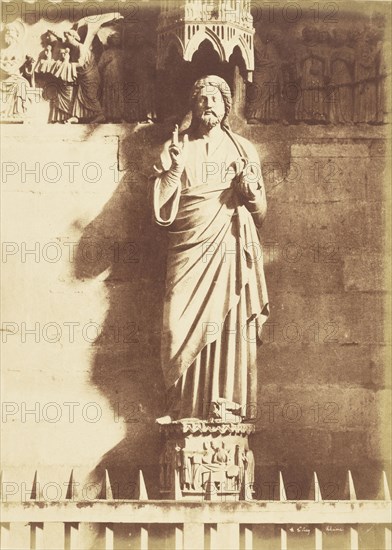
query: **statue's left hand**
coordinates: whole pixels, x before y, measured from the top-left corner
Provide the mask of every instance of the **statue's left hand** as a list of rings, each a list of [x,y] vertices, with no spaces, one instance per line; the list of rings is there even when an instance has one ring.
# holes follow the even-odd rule
[[[246,177],[241,174],[238,178],[237,183],[237,189],[242,196],[246,199],[250,200],[254,200],[256,198],[256,194],[257,188],[254,183],[250,182],[248,182]]]
[[[250,200],[255,200],[257,191],[259,188],[259,183],[256,178],[251,166],[246,163],[245,159],[241,159],[244,161],[245,165],[241,172],[237,175],[234,181],[237,190],[243,198]]]

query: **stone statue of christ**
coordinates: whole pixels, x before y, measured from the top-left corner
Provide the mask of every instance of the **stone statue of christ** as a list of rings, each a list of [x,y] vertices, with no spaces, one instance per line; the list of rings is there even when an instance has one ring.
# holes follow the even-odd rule
[[[231,132],[228,123],[231,100],[230,88],[222,78],[213,75],[201,78],[193,86],[191,97],[192,120],[188,129],[179,135],[177,125],[170,140],[163,147],[154,188],[154,214],[156,223],[167,228],[169,241],[162,338],[161,357],[168,398],[167,418],[175,420],[186,418],[208,419],[211,415],[211,403],[230,402],[242,418],[250,418],[256,402],[257,380],[256,351],[262,325],[267,318],[269,310],[261,247],[257,228],[261,226],[266,213],[266,198],[257,151],[249,141]]]

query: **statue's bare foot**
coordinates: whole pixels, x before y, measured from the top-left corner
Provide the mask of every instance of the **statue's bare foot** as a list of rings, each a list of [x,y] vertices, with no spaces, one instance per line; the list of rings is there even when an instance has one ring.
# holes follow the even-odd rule
[[[105,116],[102,114],[99,115],[90,121],[90,124],[94,124],[103,123],[106,121]]]
[[[79,122],[79,119],[76,117],[71,117],[63,122],[65,123],[63,124],[75,124]]]
[[[166,424],[170,424],[172,422],[172,418],[168,415],[165,416],[157,419],[156,418],[156,423],[162,425]]]

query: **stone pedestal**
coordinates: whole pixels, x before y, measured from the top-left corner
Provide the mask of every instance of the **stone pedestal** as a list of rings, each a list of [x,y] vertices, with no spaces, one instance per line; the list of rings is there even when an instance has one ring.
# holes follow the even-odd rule
[[[171,499],[206,500],[226,500],[231,501],[252,499],[254,476],[254,463],[253,452],[249,449],[248,436],[254,432],[254,425],[249,423],[219,422],[190,419],[177,420],[160,426],[163,439],[160,461],[160,488],[162,498]]]

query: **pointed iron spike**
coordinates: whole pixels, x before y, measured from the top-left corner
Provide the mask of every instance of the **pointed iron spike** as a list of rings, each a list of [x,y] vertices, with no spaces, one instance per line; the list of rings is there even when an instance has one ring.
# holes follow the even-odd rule
[[[352,475],[350,470],[348,470],[348,474],[347,481],[348,490],[349,500],[352,501],[357,500],[356,491],[355,489],[353,480]]]
[[[72,468],[71,472],[67,488],[65,499],[70,500],[74,500],[75,496],[74,477],[74,471]]]
[[[319,482],[318,477],[316,472],[314,472],[314,476],[315,492],[315,501],[319,501],[321,502],[323,500],[321,491],[321,487]],[[317,495],[317,499],[316,497]]]
[[[391,500],[390,490],[389,489],[387,477],[385,471],[383,471],[383,492],[384,500],[389,501]]]
[[[31,492],[30,497],[31,500],[39,500],[39,489],[38,476],[38,472],[36,469],[34,476],[34,478]]]
[[[106,498],[112,500],[114,499],[113,490],[109,475],[108,471],[109,470],[105,469],[105,483],[107,494],[106,493]]]
[[[142,470],[139,470],[138,481],[138,485],[136,498],[139,500],[148,500],[148,496],[146,487]]]
[[[279,471],[279,500],[282,501],[287,501],[287,497],[283,479],[282,473],[283,472]]]
[[[105,469],[105,471],[102,482],[102,487],[100,499],[110,500],[113,500],[113,493],[109,475],[107,469]]]
[[[316,472],[313,472],[313,478],[309,494],[309,500],[313,500],[316,502],[321,502],[322,498],[320,486]]]

